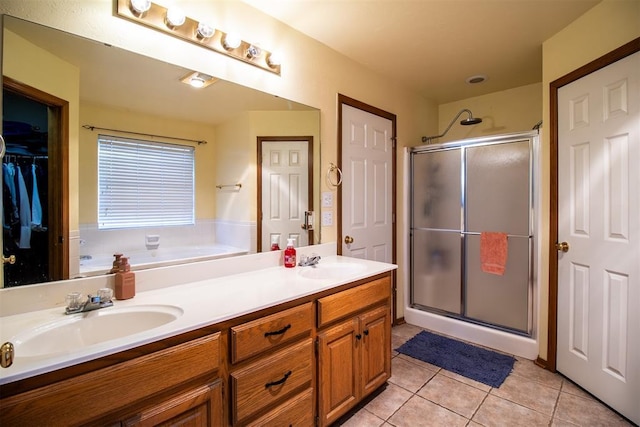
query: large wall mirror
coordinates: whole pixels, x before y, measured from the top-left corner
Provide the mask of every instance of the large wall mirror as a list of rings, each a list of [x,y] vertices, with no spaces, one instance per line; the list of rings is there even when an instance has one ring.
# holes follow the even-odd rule
[[[2,285],[6,287],[107,273],[116,251],[129,256],[133,269],[241,255],[269,249],[273,235],[283,244],[292,236],[301,244],[318,243],[319,233],[305,223],[305,213],[317,206],[319,181],[316,176],[320,157],[320,111],[314,108],[215,78],[213,83],[199,90],[180,80],[199,70],[191,70],[57,30],[5,15],[3,19],[2,61],[3,89],[2,116],[6,153],[3,159],[3,253],[4,257]],[[179,185],[177,193],[193,194],[193,222],[185,225],[108,226],[104,220],[122,204],[144,203],[151,191],[118,198],[110,205],[106,205],[105,172],[131,162],[142,169],[145,152],[141,147],[149,146],[185,149],[192,157],[192,184],[165,184],[162,179],[172,167],[159,160],[166,173],[159,172],[155,188],[162,192],[172,185]],[[126,147],[108,165],[103,147]],[[160,205],[191,203],[169,198]],[[281,218],[291,228],[277,228]],[[154,215],[161,218],[174,215],[170,212]],[[8,260],[12,254],[16,257],[13,264]]]

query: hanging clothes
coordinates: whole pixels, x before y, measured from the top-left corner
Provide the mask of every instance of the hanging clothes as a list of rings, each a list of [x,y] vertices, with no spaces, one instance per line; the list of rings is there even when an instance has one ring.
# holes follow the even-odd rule
[[[42,228],[42,209],[39,194],[37,181],[36,170],[36,165],[32,163],[32,192],[31,215],[31,228],[34,229],[38,229],[38,230]]]
[[[3,181],[9,190],[11,205],[3,207],[8,211],[8,218],[7,220],[3,214],[3,225],[9,226],[19,220],[18,207],[16,192],[15,179],[15,165],[12,163],[3,163]]]
[[[31,233],[31,209],[26,184],[20,166],[17,167],[18,183],[18,193],[20,200],[19,205],[20,227],[20,231],[19,248],[26,249],[30,249]]]

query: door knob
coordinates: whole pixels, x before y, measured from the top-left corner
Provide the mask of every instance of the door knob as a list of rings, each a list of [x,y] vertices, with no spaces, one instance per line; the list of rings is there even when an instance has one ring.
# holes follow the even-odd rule
[[[11,255],[8,257],[7,257],[3,255],[2,259],[4,264],[15,264],[16,260],[16,259],[15,255]]]
[[[566,242],[562,242],[560,243],[556,243],[556,249],[559,251],[564,252],[568,252],[569,250],[569,244]]]
[[[347,235],[344,240],[345,244],[349,244],[353,243],[354,240],[353,237]]]

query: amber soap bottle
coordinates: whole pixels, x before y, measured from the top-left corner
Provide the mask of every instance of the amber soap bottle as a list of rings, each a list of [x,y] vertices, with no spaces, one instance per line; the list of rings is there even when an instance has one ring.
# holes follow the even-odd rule
[[[135,273],[130,270],[130,265],[127,257],[121,257],[120,260],[121,261],[119,270],[115,274],[115,298],[119,300],[129,299],[135,297]]]

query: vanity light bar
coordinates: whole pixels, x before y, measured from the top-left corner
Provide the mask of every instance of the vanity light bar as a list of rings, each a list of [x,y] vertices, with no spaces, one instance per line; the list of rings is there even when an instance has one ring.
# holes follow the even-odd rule
[[[279,75],[281,74],[281,65],[279,61],[273,61],[276,55],[245,41],[239,39],[230,44],[227,34],[209,25],[204,21],[197,21],[185,16],[183,24],[175,25],[179,22],[170,23],[167,17],[167,8],[152,2],[141,0],[117,0],[117,15],[121,17],[152,28],[190,42],[250,64]],[[142,10],[138,5],[142,1],[146,5]],[[139,12],[147,7],[147,11]]]

